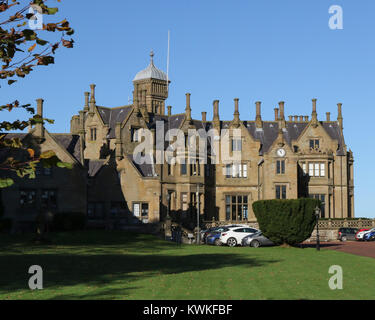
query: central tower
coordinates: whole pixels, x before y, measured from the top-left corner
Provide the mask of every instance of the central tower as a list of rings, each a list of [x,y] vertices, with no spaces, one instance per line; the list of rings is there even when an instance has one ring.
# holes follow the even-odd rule
[[[163,115],[165,114],[165,101],[168,97],[168,85],[169,81],[167,75],[162,71],[155,67],[153,60],[154,54],[151,50],[150,57],[150,62],[147,68],[137,73],[137,74],[133,80],[134,89],[133,93],[133,97],[134,105],[139,108],[144,115],[145,112]]]

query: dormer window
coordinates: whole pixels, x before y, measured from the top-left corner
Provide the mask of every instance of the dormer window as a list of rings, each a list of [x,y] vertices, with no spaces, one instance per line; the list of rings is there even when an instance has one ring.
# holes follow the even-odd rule
[[[320,147],[320,143],[319,139],[310,139],[310,149],[319,149]]]
[[[232,139],[231,142],[231,147],[232,151],[241,151],[242,149],[242,140],[240,139]]]
[[[97,128],[90,128],[90,140],[92,141],[96,141],[97,137]]]
[[[131,131],[131,142],[139,142],[139,137],[138,130],[140,129],[136,128],[133,128],[132,126]]]

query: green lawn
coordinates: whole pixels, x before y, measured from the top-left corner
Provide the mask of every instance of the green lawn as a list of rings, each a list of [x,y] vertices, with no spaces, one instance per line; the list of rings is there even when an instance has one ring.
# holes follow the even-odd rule
[[[51,234],[52,245],[34,245],[30,240],[32,236],[18,236],[0,235],[0,299],[216,299],[375,299],[374,280],[375,259],[357,256],[330,250],[322,250],[318,252],[312,248],[305,249],[272,247],[264,248],[223,247],[187,245],[177,246],[149,235],[143,235],[121,232],[88,231],[84,232]],[[28,268],[35,263],[44,269],[44,290],[28,290]],[[330,290],[328,284],[329,275],[328,270],[331,265],[340,265],[343,269],[343,290]]]

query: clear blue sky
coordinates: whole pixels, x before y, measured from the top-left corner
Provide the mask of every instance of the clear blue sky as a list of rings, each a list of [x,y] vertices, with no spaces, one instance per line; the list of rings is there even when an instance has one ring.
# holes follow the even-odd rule
[[[264,119],[273,119],[273,109],[281,99],[285,101],[286,114],[311,115],[311,98],[318,98],[318,117],[323,120],[327,111],[331,112],[331,118],[337,118],[337,102],[343,102],[344,132],[347,145],[353,150],[355,159],[355,198],[356,216],[375,217],[374,167],[375,107],[374,73],[375,69],[375,0],[354,1],[350,0],[239,0],[235,1],[207,0],[178,1],[174,0],[132,1],[63,0],[60,5],[59,18],[67,18],[76,32],[74,49],[61,49],[57,52],[55,65],[37,69],[27,78],[9,87],[1,88],[1,103],[7,103],[16,99],[23,103],[33,102],[40,97],[45,99],[45,116],[56,120],[55,125],[46,125],[51,132],[69,132],[70,117],[83,107],[84,99],[83,91],[88,91],[90,82],[97,84],[96,99],[98,105],[113,107],[125,105],[132,94],[132,80],[136,73],[148,65],[150,49],[154,49],[156,66],[166,71],[167,41],[167,31],[171,30],[170,73],[171,84],[168,104],[173,106],[173,113],[183,112],[185,105],[185,93],[190,91],[193,117],[200,118],[203,110],[208,112],[208,119],[212,118],[212,100],[220,99],[220,115],[222,119],[233,119],[233,98],[240,98],[240,118],[251,120],[255,118],[255,101],[262,100],[262,115]],[[328,25],[330,15],[327,11],[331,5],[341,5],[343,9],[344,30],[331,30]],[[6,120],[24,116],[19,113],[2,112],[1,117]]]

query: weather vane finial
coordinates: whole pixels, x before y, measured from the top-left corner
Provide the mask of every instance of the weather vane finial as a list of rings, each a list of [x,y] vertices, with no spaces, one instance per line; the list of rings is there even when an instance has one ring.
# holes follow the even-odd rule
[[[151,60],[150,58],[151,63],[153,63],[153,59],[154,55],[153,49],[152,51],[151,49],[150,56]]]

